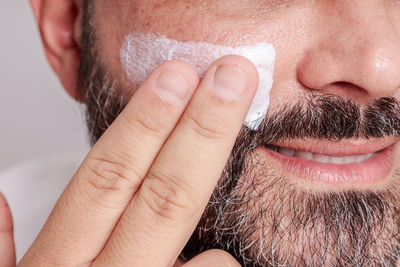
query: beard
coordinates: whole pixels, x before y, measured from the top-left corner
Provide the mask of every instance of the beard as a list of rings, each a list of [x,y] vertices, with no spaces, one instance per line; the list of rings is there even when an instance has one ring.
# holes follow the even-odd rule
[[[268,114],[257,131],[252,131],[246,127],[242,128],[220,180],[195,231],[181,254],[182,259],[188,260],[198,254],[209,249],[223,249],[232,255],[244,266],[359,266],[363,265],[384,266],[392,266],[400,263],[400,181],[400,170],[396,170],[393,181],[382,190],[345,190],[338,192],[316,192],[299,187],[294,181],[274,170],[256,150],[274,142],[311,138],[322,140],[339,141],[353,138],[372,139],[400,135],[400,103],[392,97],[377,99],[368,105],[360,106],[352,100],[346,100],[335,95],[305,96],[302,101],[292,104],[283,104]],[[96,37],[90,16],[91,8],[89,1],[85,6],[81,44],[81,60],[78,85],[82,93],[81,99],[86,103],[87,123],[92,144],[98,140],[124,108],[134,92],[127,92],[109,73],[96,46]]]

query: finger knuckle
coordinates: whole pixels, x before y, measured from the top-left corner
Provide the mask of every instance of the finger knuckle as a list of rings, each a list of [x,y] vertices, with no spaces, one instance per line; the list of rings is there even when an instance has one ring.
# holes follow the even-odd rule
[[[138,186],[140,182],[140,177],[136,172],[120,163],[103,158],[91,157],[86,160],[83,165],[85,169],[88,173],[87,178],[89,184],[97,191],[103,192],[118,191],[135,190]]]
[[[154,136],[159,137],[162,133],[165,128],[167,128],[166,121],[165,117],[158,116],[155,111],[154,113],[150,115],[148,111],[142,110],[141,108],[137,108],[137,110],[135,116],[126,118],[128,120],[128,124],[133,126],[132,127],[136,130],[138,130],[146,134],[150,134]],[[157,109],[155,107],[153,110]]]
[[[199,112],[197,113],[188,113],[184,118],[185,122],[195,133],[208,139],[219,139],[223,138],[227,135],[225,130],[226,128],[226,123],[217,116],[210,114],[206,112]]]
[[[179,220],[185,220],[193,217],[196,212],[199,208],[200,204],[198,200],[195,196],[194,190],[180,182],[180,179],[162,177],[155,175],[149,175],[143,183],[140,196],[149,209],[157,215],[163,218],[174,221]]]

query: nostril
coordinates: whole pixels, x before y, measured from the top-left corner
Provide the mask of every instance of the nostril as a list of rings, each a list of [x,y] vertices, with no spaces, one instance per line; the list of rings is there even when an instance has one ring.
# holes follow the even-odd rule
[[[343,81],[339,81],[331,84],[331,86],[341,88],[348,90],[353,90],[359,92],[366,93],[366,90],[357,85],[354,84],[349,82]]]
[[[350,83],[343,81],[337,81],[339,82],[334,82],[333,85],[340,86],[341,87],[345,87],[349,85]]]
[[[361,97],[363,98],[368,97],[369,94],[368,91],[361,87],[355,84],[349,82],[343,81],[339,81],[337,82],[333,82],[324,86],[321,88],[316,88],[323,93],[337,95],[346,98],[354,98],[356,99]]]

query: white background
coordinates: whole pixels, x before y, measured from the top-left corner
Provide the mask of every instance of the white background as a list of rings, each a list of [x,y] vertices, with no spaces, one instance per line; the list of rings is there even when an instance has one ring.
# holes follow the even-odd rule
[[[0,0],[0,171],[20,163],[58,154],[81,154],[87,152],[89,148],[85,128],[83,107],[74,102],[65,92],[46,61],[41,45],[38,31],[29,4],[29,0]]]

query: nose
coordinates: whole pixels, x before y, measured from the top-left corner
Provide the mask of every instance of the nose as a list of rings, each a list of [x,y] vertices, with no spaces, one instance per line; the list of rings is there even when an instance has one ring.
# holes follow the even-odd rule
[[[335,1],[321,1],[314,7],[320,9],[316,14],[315,25],[316,32],[310,41],[311,45],[299,62],[297,69],[297,79],[307,89],[317,91],[326,94],[332,94],[347,98],[354,98],[360,101],[362,98],[366,100],[392,96],[399,92],[400,84],[400,43],[398,31],[400,23],[394,21],[390,7],[381,3],[387,1],[364,0],[360,1],[339,0]]]

